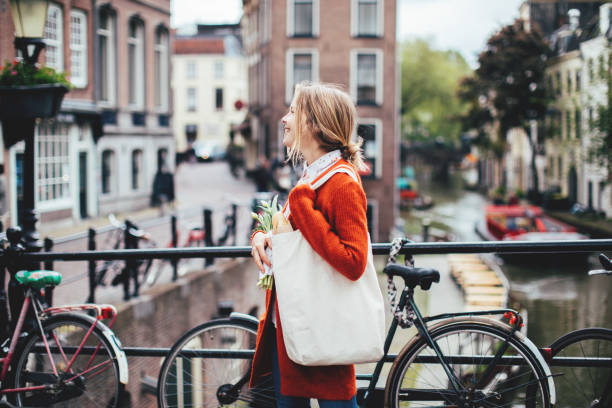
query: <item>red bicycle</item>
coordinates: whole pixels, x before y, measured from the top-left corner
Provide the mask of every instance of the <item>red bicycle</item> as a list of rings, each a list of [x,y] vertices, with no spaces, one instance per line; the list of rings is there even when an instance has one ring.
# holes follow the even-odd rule
[[[110,329],[118,314],[112,305],[83,304],[44,308],[36,295],[41,289],[57,286],[61,281],[61,275],[57,272],[40,270],[36,271],[20,271],[14,276],[24,289],[25,296],[12,337],[4,342],[0,351],[5,355],[0,359],[2,370],[0,374],[0,406],[11,407],[55,406],[104,407],[118,407],[121,392],[129,380],[127,359],[119,341]],[[34,313],[34,329],[25,331],[26,314],[31,306]],[[107,327],[102,320],[110,320]],[[94,318],[87,314],[93,312]]]

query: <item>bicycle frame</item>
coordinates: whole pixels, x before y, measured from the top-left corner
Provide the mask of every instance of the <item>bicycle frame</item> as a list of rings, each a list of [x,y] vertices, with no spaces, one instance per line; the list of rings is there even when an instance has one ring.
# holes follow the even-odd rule
[[[508,345],[508,338],[513,335],[519,338],[533,353],[544,369],[548,383],[551,403],[554,405],[556,399],[553,379],[548,365],[535,345],[518,331],[522,325],[522,320],[518,312],[511,309],[501,309],[486,311],[466,312],[442,314],[429,317],[422,316],[413,298],[414,290],[404,286],[396,310],[403,310],[407,303],[414,311],[416,318],[413,323],[419,334],[432,349],[436,355],[431,362],[442,366],[455,393],[465,391],[460,387],[460,383],[448,363],[458,363],[457,357],[449,356],[444,356],[437,344],[433,339],[427,326],[429,322],[462,317],[486,316],[502,315],[509,317],[512,329],[505,340],[504,344],[491,359],[487,371],[492,370],[495,365],[512,357],[503,357]],[[389,355],[389,350],[396,331],[399,324],[398,319],[394,318],[388,331],[384,346],[384,356],[377,362],[373,374],[357,375],[357,379],[370,381],[367,389],[357,398],[360,406],[368,407],[375,397],[377,383],[384,364],[388,362],[393,362],[394,358]],[[488,377],[486,371],[482,378]],[[422,395],[426,400],[428,395]]]
[[[66,379],[67,383],[84,374],[92,372],[101,368],[100,364],[89,367],[102,344],[98,344],[95,348],[90,346],[86,351],[84,346],[96,325],[102,324],[104,326],[102,331],[117,356],[119,371],[119,379],[122,384],[128,384],[128,373],[127,358],[121,348],[118,340],[110,329],[117,316],[117,312],[114,306],[110,305],[83,304],[58,307],[52,307],[42,310],[42,306],[34,296],[32,290],[28,287],[26,294],[13,335],[12,335],[8,353],[4,358],[0,359],[2,370],[0,374],[0,394],[39,390],[46,389],[50,385],[45,385],[17,388],[2,388],[1,386],[4,382],[22,331],[28,309],[31,305],[34,310],[35,319],[43,341],[44,347],[54,374],[58,375],[57,368],[52,356],[51,348],[58,349],[63,358],[66,365],[64,371],[69,372],[78,355],[82,352],[92,355],[85,369],[72,377]],[[53,336],[55,345],[50,346],[45,335],[40,317],[75,311],[85,311],[93,310],[96,314],[92,324],[76,350],[63,349],[56,336]],[[65,351],[74,351],[73,357],[68,361]],[[100,321],[110,319],[109,326],[104,325]]]

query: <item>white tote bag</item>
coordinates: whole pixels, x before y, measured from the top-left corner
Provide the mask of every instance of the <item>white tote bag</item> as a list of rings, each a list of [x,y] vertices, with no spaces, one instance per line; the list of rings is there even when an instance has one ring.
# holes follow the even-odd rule
[[[376,361],[382,358],[385,334],[384,302],[375,271],[370,241],[368,237],[368,257],[366,269],[358,281],[352,281],[337,271],[317,253],[312,248],[300,231],[271,235],[273,268],[280,319],[282,323],[284,341],[288,356],[293,362],[307,366],[318,366],[352,364]],[[338,166],[312,185],[313,190],[318,188],[337,172],[344,172],[356,179],[354,172],[347,166]]]

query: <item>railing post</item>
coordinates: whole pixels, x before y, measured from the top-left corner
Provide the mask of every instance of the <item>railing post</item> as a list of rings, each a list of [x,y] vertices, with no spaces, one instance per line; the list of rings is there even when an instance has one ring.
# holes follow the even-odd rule
[[[171,217],[171,236],[172,248],[178,248],[178,240],[177,221],[177,217],[174,213]],[[171,261],[173,272],[172,281],[176,281],[178,278],[178,258],[172,258]]]
[[[10,245],[5,249],[4,256],[6,260],[5,265],[10,275],[8,290],[9,308],[11,316],[18,316],[21,307],[24,301],[24,290],[14,277],[19,270],[24,269],[24,263],[21,259],[25,251],[22,241],[21,227],[9,227],[6,233]],[[13,319],[10,323],[10,332],[14,331],[17,319]],[[26,316],[26,322],[31,320],[33,316],[30,310]]]
[[[52,306],[53,302],[53,295],[54,287],[47,287],[44,289],[45,297],[45,301],[48,306]],[[44,252],[51,252],[54,244],[52,239],[48,237],[44,238]],[[44,270],[53,270],[53,260],[48,260],[44,262]]]
[[[135,261],[132,259],[125,259],[125,268],[122,272],[124,275],[123,283],[124,289],[124,300],[126,301],[130,299],[130,280],[133,279],[137,281],[135,274]],[[125,220],[124,249],[135,249],[134,243],[135,237],[131,234],[130,230],[135,228],[133,224],[129,220]]]
[[[87,300],[88,303],[95,303],[95,292],[97,284],[96,281],[96,260],[92,259],[88,261],[89,293]],[[92,251],[96,250],[96,231],[92,228],[88,228],[88,250]]]
[[[213,246],[212,233],[212,210],[207,208],[203,210],[204,224],[204,245],[207,247]],[[212,265],[215,259],[211,257],[207,257],[205,261],[205,267]]]
[[[236,203],[232,203],[232,227],[231,229],[233,247],[237,245],[237,205]]]

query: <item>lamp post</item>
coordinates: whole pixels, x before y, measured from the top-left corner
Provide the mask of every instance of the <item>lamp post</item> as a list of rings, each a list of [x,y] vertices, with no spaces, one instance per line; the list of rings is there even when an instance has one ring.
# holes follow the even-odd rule
[[[6,148],[23,139],[25,143],[23,162],[23,200],[20,210],[24,244],[27,251],[39,251],[42,247],[36,229],[38,217],[35,207],[35,128],[37,118],[53,117],[61,105],[61,101],[68,88],[62,84],[44,84],[40,85],[8,86],[0,87],[0,120],[2,120],[3,134]],[[31,65],[35,64],[41,51],[45,46],[43,35],[47,16],[48,0],[10,0],[11,11],[16,33],[14,44],[16,49],[21,51],[24,62]]]

